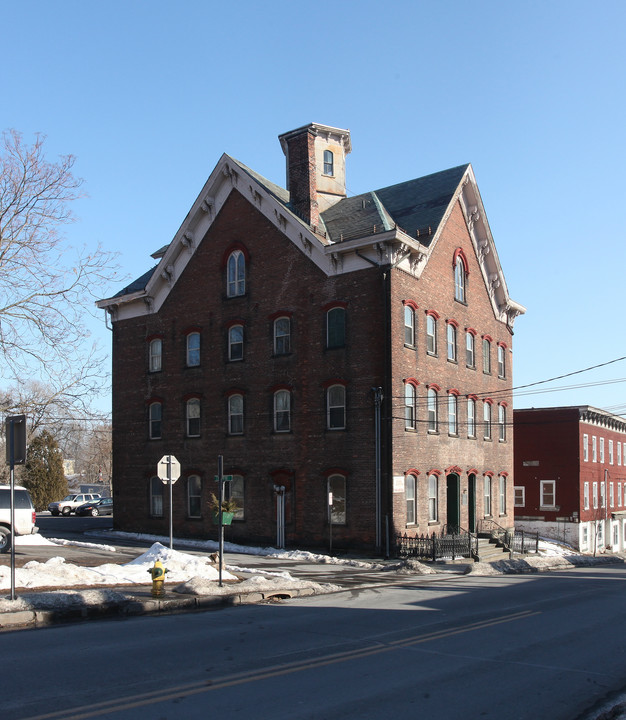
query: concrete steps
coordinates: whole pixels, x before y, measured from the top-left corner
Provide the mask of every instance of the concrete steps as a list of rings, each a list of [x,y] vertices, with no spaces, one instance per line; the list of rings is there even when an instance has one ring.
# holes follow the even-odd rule
[[[478,553],[480,562],[493,562],[498,560],[509,559],[510,553],[504,548],[497,545],[495,540],[491,538],[479,537],[478,540]]]

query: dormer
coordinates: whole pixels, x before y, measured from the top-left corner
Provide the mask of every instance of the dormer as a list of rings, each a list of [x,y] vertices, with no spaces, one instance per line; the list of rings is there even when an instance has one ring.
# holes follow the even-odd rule
[[[316,227],[319,223],[319,215],[346,196],[346,180],[345,163],[346,155],[351,152],[350,131],[323,125],[312,123],[295,130],[279,135],[279,140],[286,158],[286,188],[290,194],[290,206],[295,213],[311,226]]]

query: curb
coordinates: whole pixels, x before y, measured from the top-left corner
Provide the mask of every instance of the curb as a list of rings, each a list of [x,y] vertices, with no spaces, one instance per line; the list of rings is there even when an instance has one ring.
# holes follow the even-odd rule
[[[145,615],[154,615],[177,614],[185,612],[195,612],[247,604],[253,604],[313,595],[313,590],[309,588],[273,590],[269,594],[257,591],[246,593],[235,593],[222,595],[170,597],[162,599],[144,599],[131,595],[119,602],[114,602],[101,605],[79,605],[49,610],[43,609],[21,610],[0,612],[0,630],[39,628],[60,624],[111,617],[127,617]]]

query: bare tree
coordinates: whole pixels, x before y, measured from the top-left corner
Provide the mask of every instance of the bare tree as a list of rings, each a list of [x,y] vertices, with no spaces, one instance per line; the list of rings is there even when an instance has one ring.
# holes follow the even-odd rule
[[[81,196],[82,181],[72,174],[75,158],[69,155],[49,163],[44,157],[44,138],[38,135],[32,145],[25,144],[19,132],[4,132],[0,150],[0,351],[2,374],[5,379],[19,378],[26,370],[32,375],[33,369],[52,386],[85,398],[85,393],[101,386],[104,379],[102,360],[86,341],[89,335],[85,325],[86,314],[93,311],[95,299],[115,276],[114,256],[99,246],[91,252],[70,248],[59,230],[74,219],[69,204]]]

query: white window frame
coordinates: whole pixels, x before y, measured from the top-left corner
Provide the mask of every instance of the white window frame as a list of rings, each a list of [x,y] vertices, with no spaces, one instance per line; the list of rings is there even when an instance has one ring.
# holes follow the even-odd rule
[[[484,516],[487,517],[492,517],[492,478],[489,474],[484,476],[483,488]]]
[[[598,485],[597,481],[594,481],[592,486],[593,494],[593,509],[598,509]]]
[[[327,430],[344,430],[346,427],[346,387],[341,384],[334,384],[327,388],[326,394],[327,400]],[[340,422],[336,421],[340,413]]]
[[[457,362],[457,331],[456,327],[453,323],[449,322],[447,324],[446,337],[447,335],[447,360],[451,362]]]
[[[597,462],[597,438],[596,436],[592,436],[592,462]]]
[[[589,458],[589,443],[588,441],[589,439],[587,434],[583,434],[583,460],[584,462],[588,462]]]
[[[273,424],[274,432],[279,433],[291,432],[291,392],[286,389],[280,389],[275,392],[273,398]]]
[[[600,437],[599,440],[599,459],[600,463],[604,463],[605,461],[605,441],[604,437]]]
[[[467,398],[467,416],[468,420],[467,429],[467,436],[470,438],[476,438],[476,401],[472,398]]]
[[[611,439],[609,439],[608,444],[608,450],[609,464],[612,465],[614,464],[614,441]]]
[[[149,342],[149,372],[158,372],[162,370],[163,342],[161,338],[155,338]]]
[[[583,485],[583,509],[588,511],[590,507],[589,482],[585,481]]]
[[[506,407],[503,405],[498,405],[498,416],[499,438],[499,442],[506,442]]]
[[[435,356],[437,353],[437,319],[431,314],[427,314],[426,319],[426,344],[427,354]]]
[[[235,362],[243,360],[244,350],[244,326],[240,324],[232,325],[228,330],[228,358],[229,362]]]
[[[236,297],[245,295],[246,289],[246,263],[244,253],[240,250],[235,250],[228,256],[227,267],[227,297]]]
[[[287,316],[282,316],[275,319],[273,324],[274,336],[274,355],[285,355],[291,353],[291,319]]]
[[[163,407],[161,401],[155,401],[149,404],[149,439],[162,439],[162,431]]]
[[[491,343],[487,338],[483,338],[482,342],[483,360],[483,374],[491,374]]]
[[[455,300],[464,303],[466,302],[466,275],[464,262],[459,254],[456,259],[454,272],[455,288]]]
[[[610,508],[614,508],[614,502],[615,498],[614,489],[614,482],[610,482],[609,485],[609,506]]]
[[[235,393],[229,396],[228,399],[228,435],[240,435],[244,434],[244,398],[242,394]]]
[[[201,428],[201,403],[199,398],[189,398],[186,403],[186,437],[199,437]],[[197,429],[193,426],[197,425]]]
[[[466,332],[466,367],[474,369],[475,367],[475,338],[472,332]]]
[[[617,441],[616,445],[617,455],[617,465],[621,467],[622,461],[622,446],[620,441]]]
[[[483,422],[484,440],[492,440],[492,420],[491,403],[484,401],[483,404]]]
[[[196,367],[200,366],[200,351],[201,347],[200,332],[194,331],[187,334],[186,339],[186,363],[187,367]]]
[[[448,398],[448,433],[455,436],[458,435],[458,397],[453,393],[449,393]]]
[[[412,474],[410,473],[405,476],[405,491],[406,513],[406,525],[413,525],[417,524],[417,478]]]
[[[405,430],[416,430],[416,389],[413,383],[407,382],[405,385],[404,396],[405,394]]]
[[[501,475],[499,479],[499,512],[500,516],[505,516],[507,513],[507,505],[506,501],[507,485],[507,476]]]
[[[415,347],[415,323],[416,317],[414,309],[412,306],[408,304],[404,306],[404,344],[409,347]]]
[[[427,402],[428,424],[428,432],[433,433],[438,432],[438,392],[433,388],[429,388],[427,392]]]
[[[194,474],[189,476],[187,479],[187,515],[191,518],[198,518],[202,516],[202,504],[201,500],[202,494],[202,481],[199,475]]]
[[[498,377],[502,379],[506,377],[506,348],[502,345],[498,345],[497,358],[498,356]]]
[[[428,478],[428,519],[430,523],[434,523],[438,522],[438,491],[439,479],[437,475],[433,473]]]
[[[514,486],[514,507],[525,507],[525,486]]]
[[[540,508],[550,509],[552,510],[556,508],[556,481],[552,480],[542,480],[540,483]],[[552,502],[546,502],[551,496]]]

